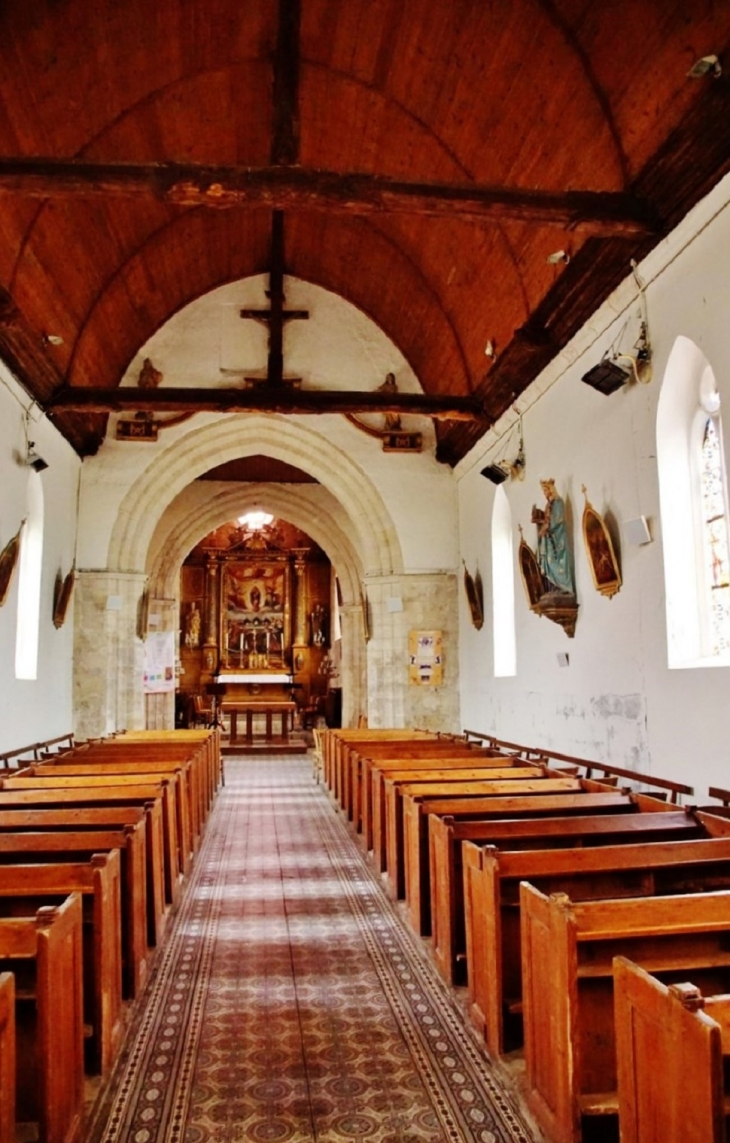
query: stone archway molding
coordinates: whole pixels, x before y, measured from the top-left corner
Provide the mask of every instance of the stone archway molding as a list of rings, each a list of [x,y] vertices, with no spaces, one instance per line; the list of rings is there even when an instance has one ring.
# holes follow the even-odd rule
[[[231,519],[257,506],[263,506],[277,517],[288,520],[307,533],[328,556],[337,574],[344,604],[351,605],[360,603],[362,571],[359,558],[345,532],[335,518],[336,501],[325,490],[313,485],[283,485],[251,484],[245,486],[211,483],[204,490],[189,487],[170,505],[161,519],[150,546],[149,581],[150,593],[160,598],[172,598],[177,595],[181,565],[192,548],[206,535]]]
[[[170,441],[129,489],[120,506],[110,540],[108,567],[141,570],[148,566],[148,555],[153,536],[166,509],[189,484],[216,464],[261,453],[297,466],[316,478],[340,504],[348,521],[352,546],[361,553],[362,573],[371,575],[396,574],[403,570],[403,558],[395,526],[383,499],[366,472],[322,433],[291,417],[236,415],[199,426]]]

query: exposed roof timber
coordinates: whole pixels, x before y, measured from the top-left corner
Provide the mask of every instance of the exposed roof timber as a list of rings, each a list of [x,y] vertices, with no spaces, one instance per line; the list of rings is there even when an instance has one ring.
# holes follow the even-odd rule
[[[273,109],[271,159],[272,164],[295,164],[299,157],[299,124],[298,101],[300,54],[300,0],[279,0],[279,18],[276,50],[273,65]]]
[[[509,219],[575,228],[606,236],[653,233],[661,224],[646,201],[626,193],[594,191],[555,192],[465,184],[412,183],[380,176],[277,166],[259,168],[178,163],[105,163],[46,158],[0,158],[0,195],[21,195],[40,198],[153,196],[179,206],[226,208],[253,205],[282,210],[295,209],[338,211],[351,214],[404,213],[413,215],[457,217],[472,222],[498,223]]]
[[[68,387],[59,391],[45,406],[50,413],[71,410],[90,412],[152,411],[237,413],[244,412],[298,414],[351,413],[387,413],[422,415],[441,420],[478,421],[482,432],[487,428],[488,417],[478,401],[468,397],[437,396],[418,393],[394,393],[373,391],[305,390],[274,387],[263,384],[257,388],[177,388],[169,387],[153,390],[125,386],[111,389],[96,389],[84,387]]]

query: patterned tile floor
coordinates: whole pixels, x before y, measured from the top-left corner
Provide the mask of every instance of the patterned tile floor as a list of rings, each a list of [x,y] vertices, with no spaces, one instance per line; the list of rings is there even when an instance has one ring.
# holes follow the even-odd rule
[[[240,1141],[344,1143],[529,1143],[533,1138],[512,1098],[479,1051],[452,998],[359,851],[324,790],[314,782],[308,757],[226,760],[226,785],[219,795],[181,907],[157,961],[107,1098],[88,1139],[96,1143],[233,1143]]]

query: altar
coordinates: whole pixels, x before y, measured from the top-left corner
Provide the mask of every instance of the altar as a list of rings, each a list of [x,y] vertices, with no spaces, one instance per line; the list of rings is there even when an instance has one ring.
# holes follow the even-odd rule
[[[257,698],[272,701],[280,700],[285,701],[291,700],[294,677],[291,673],[279,670],[259,671],[227,671],[223,670],[215,677],[215,682],[226,687],[224,702],[238,702],[251,701]]]

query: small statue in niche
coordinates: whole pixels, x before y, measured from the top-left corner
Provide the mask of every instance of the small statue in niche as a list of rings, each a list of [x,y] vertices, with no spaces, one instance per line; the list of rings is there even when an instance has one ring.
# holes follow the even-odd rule
[[[312,643],[316,646],[322,646],[326,645],[327,639],[326,624],[327,626],[327,610],[323,604],[319,603],[313,608],[310,618],[312,634]]]
[[[198,648],[200,644],[201,622],[201,615],[196,603],[193,601],[186,616],[184,638],[185,646],[190,650]]]

